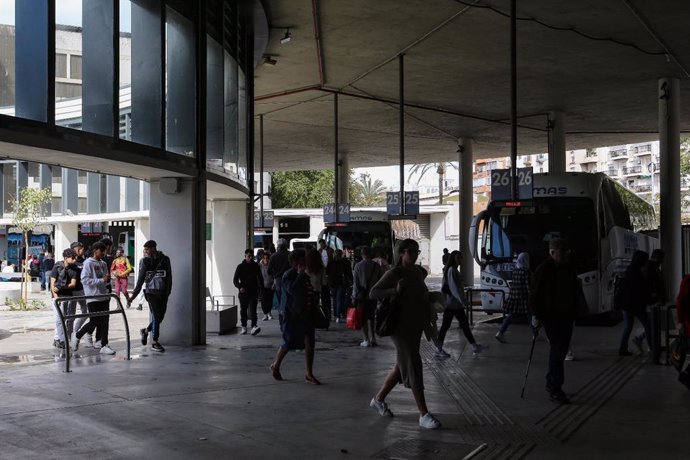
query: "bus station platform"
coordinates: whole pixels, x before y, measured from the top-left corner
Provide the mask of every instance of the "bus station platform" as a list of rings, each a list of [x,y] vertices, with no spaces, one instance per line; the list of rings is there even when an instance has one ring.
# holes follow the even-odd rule
[[[498,326],[475,316],[474,332],[478,342],[490,347],[474,357],[456,322],[447,335],[446,348],[452,356],[444,360],[435,359],[431,344],[422,339],[426,397],[431,412],[444,424],[436,432],[420,428],[411,391],[398,385],[387,400],[395,416],[383,419],[368,405],[395,359],[393,344],[384,337],[377,348],[360,348],[360,334],[333,322],[330,331],[318,331],[314,373],[322,382],[321,387],[304,383],[304,353],[290,351],[281,370],[285,381],[273,381],[269,368],[280,340],[277,320],[258,322],[263,331],[257,336],[243,335],[209,336],[207,345],[184,349],[164,343],[166,353],[156,353],[139,342],[138,330],[146,322],[147,311],[127,310],[132,332],[132,360],[125,361],[123,322],[111,317],[111,346],[119,353],[108,357],[81,346],[70,373],[64,373],[64,361],[49,348],[51,312],[0,312],[0,449],[0,459],[66,458],[231,459],[465,459],[614,459],[688,459],[686,438],[690,419],[690,391],[677,382],[674,368],[649,363],[649,354],[619,357],[616,350],[622,327],[577,327],[572,345],[577,359],[566,362],[566,390],[573,404],[560,407],[549,401],[544,385],[549,343],[538,339],[524,399],[519,398],[532,337],[526,324],[512,324],[504,345],[493,339]],[[1,331],[13,330],[27,351],[21,357],[7,345],[12,338]],[[22,334],[11,323],[20,321],[32,325]]]

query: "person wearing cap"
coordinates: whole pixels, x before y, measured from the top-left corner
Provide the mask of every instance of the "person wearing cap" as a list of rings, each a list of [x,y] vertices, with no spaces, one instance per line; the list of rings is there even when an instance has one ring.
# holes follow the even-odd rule
[[[144,256],[140,261],[137,277],[137,282],[128,302],[128,308],[131,304],[131,301],[137,297],[142,289],[151,311],[151,319],[148,327],[140,329],[141,341],[142,345],[146,345],[148,340],[148,333],[152,332],[152,350],[159,352],[166,351],[159,342],[160,326],[166,313],[168,300],[172,287],[172,278],[170,258],[157,249],[157,243],[153,240],[149,240],[144,245]]]

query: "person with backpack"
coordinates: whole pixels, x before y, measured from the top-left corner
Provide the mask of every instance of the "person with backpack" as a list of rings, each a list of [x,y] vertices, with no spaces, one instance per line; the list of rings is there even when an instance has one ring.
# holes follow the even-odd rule
[[[448,261],[443,272],[442,291],[445,295],[445,303],[446,307],[444,311],[441,328],[439,330],[436,342],[437,349],[435,352],[435,357],[440,358],[446,358],[450,356],[443,348],[444,338],[452,323],[453,318],[457,318],[464,335],[470,344],[474,356],[479,354],[485,347],[477,343],[471,330],[467,316],[465,312],[465,304],[462,284],[458,268],[462,260],[462,253],[456,249],[449,254]]]
[[[168,256],[157,250],[157,243],[153,240],[149,240],[144,245],[144,255],[139,264],[137,282],[128,302],[128,308],[143,288],[144,294],[151,312],[151,317],[148,326],[140,330],[141,342],[143,346],[147,344],[149,331],[151,332],[153,341],[151,348],[155,351],[161,353],[165,351],[164,347],[159,343],[160,327],[166,313],[168,300],[172,287],[172,280],[171,263]]]
[[[361,347],[377,346],[374,320],[377,301],[370,298],[369,293],[371,289],[379,280],[383,274],[380,265],[375,262],[370,258],[371,252],[370,247],[362,247],[360,253],[362,260],[356,263],[353,273],[353,280],[352,301],[356,308],[362,308],[363,316],[362,330],[364,339],[360,344]]]
[[[679,336],[687,338],[690,333],[690,273],[682,279],[676,301],[677,325],[677,329]],[[690,364],[679,374],[678,380],[690,390]]]
[[[79,270],[75,267],[75,262],[77,255],[73,249],[69,248],[63,251],[63,260],[54,264],[49,276],[49,287],[55,312],[55,334],[53,346],[61,349],[65,349],[65,337],[60,318],[56,308],[61,308],[63,315],[71,315],[75,314],[76,302],[68,301],[58,303],[54,300],[59,297],[65,297],[72,296],[73,291],[77,288],[81,286]],[[67,333],[71,336],[74,324],[74,319],[67,319],[66,324]]]

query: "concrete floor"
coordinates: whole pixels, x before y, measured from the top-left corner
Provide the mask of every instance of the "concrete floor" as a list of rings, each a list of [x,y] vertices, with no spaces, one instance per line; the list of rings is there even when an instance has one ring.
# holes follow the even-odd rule
[[[315,374],[323,383],[322,387],[304,384],[304,353],[290,352],[281,371],[286,381],[274,382],[268,369],[279,343],[278,321],[260,322],[263,332],[258,336],[208,336],[208,345],[191,348],[168,346],[166,354],[157,354],[139,344],[137,331],[146,321],[146,311],[127,310],[133,337],[132,361],[125,361],[122,321],[111,316],[111,343],[118,355],[103,357],[90,350],[81,349],[70,374],[64,373],[64,361],[50,349],[52,313],[48,311],[0,313],[0,459],[38,458],[222,458],[329,459],[364,458],[459,459],[486,443],[474,459],[551,458],[687,458],[684,440],[689,422],[690,392],[677,382],[673,368],[648,364],[646,355],[620,358],[615,354],[620,328],[576,328],[574,346],[578,360],[566,363],[566,391],[572,395],[574,405],[558,407],[549,402],[543,388],[548,344],[538,340],[525,400],[519,398],[530,341],[527,325],[513,324],[504,345],[492,339],[498,325],[479,322],[474,328],[478,341],[491,347],[478,357],[473,357],[455,323],[446,340],[452,358],[442,361],[433,358],[431,345],[423,341],[426,395],[431,411],[444,423],[441,431],[420,430],[411,391],[397,387],[387,400],[396,417],[388,420],[380,417],[367,405],[395,358],[391,341],[383,339],[379,348],[359,348],[359,335],[336,323],[330,331],[318,331]]]

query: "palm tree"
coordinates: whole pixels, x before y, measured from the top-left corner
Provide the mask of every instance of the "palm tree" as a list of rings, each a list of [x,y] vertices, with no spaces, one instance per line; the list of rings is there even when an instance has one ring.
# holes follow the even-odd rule
[[[354,181],[353,185],[355,189],[355,201],[357,205],[364,206],[369,206],[382,205],[385,201],[385,194],[386,190],[381,179],[372,180],[371,176],[367,173],[362,173],[358,179]]]
[[[458,169],[457,165],[451,162],[442,162],[438,163],[429,163],[412,165],[408,177],[409,182],[414,174],[419,174],[417,181],[417,185],[426,173],[434,169],[438,175],[438,187],[439,191],[438,204],[443,204],[443,199],[444,179],[446,172],[449,168]]]

